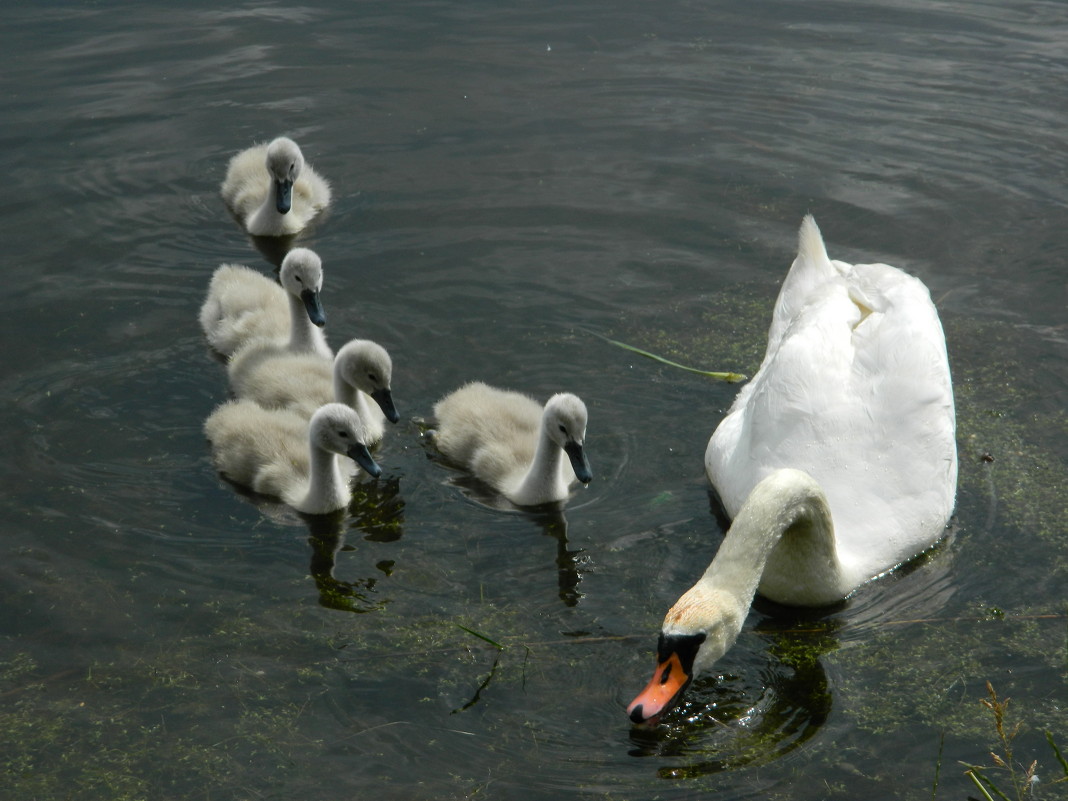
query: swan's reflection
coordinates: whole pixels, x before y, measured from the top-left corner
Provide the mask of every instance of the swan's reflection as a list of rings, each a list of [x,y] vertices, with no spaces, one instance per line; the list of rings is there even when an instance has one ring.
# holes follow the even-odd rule
[[[318,591],[320,605],[337,610],[360,613],[380,611],[389,600],[377,596],[377,583],[393,573],[394,560],[380,560],[375,565],[377,572],[369,576],[352,580],[339,580],[335,574],[340,554],[357,551],[356,547],[346,542],[347,535],[354,530],[364,532],[364,539],[370,542],[385,543],[397,541],[403,534],[404,503],[399,493],[399,478],[373,482],[357,482],[353,487],[353,499],[348,508],[329,515],[303,516],[308,527],[311,552],[309,571]]]

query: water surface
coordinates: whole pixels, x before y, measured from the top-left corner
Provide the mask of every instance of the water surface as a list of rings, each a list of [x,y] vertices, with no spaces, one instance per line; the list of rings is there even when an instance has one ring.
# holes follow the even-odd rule
[[[980,704],[988,679],[1027,723],[1017,752],[1055,778],[1042,730],[1066,731],[1065,383],[1066,19],[1061,3],[866,2],[766,3],[346,3],[302,4],[62,4],[10,11],[1,34],[5,266],[0,610],[0,795],[22,798],[651,798],[929,798],[942,746],[939,798],[973,792],[957,763],[984,763],[995,736]],[[660,365],[607,344],[598,333],[711,369],[756,370],[773,302],[804,212],[815,213],[834,258],[895,263],[926,281],[943,314],[957,394],[961,475],[957,514],[941,547],[835,609],[798,613],[758,600],[737,645],[658,730],[631,730],[623,708],[649,677],[660,618],[712,556],[723,530],[702,472],[703,447],[738,388]],[[285,132],[335,188],[334,208],[302,241],[323,256],[331,343],[370,336],[391,350],[401,420],[380,450],[384,479],[361,487],[347,513],[316,521],[242,495],[214,474],[199,426],[226,394],[224,370],[205,345],[195,320],[212,269],[224,261],[270,269],[276,254],[240,233],[216,193],[230,154]],[[544,396],[574,390],[590,406],[589,454],[598,478],[561,512],[501,510],[433,456],[421,427],[438,396],[473,378]]]

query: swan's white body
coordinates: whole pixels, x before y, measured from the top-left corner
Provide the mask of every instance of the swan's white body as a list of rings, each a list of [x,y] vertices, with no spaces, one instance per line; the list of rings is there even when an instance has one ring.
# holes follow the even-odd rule
[[[756,592],[785,605],[818,606],[841,600],[866,581],[896,567],[933,545],[943,534],[954,505],[957,474],[954,403],[943,330],[928,291],[921,281],[885,264],[849,264],[829,260],[816,222],[807,215],[800,230],[799,251],[777,299],[763,364],[751,382],[745,386],[707,444],[705,469],[734,523],[704,576],[670,609],[661,632],[660,664],[652,682],[629,708],[636,723],[659,716],[681,693],[688,682],[732,646]]]
[[[593,478],[583,450],[587,423],[587,409],[579,397],[566,393],[554,395],[543,408],[537,401],[520,393],[497,389],[480,382],[471,382],[442,399],[433,407],[437,425],[434,436],[437,447],[446,457],[462,466],[517,505],[534,505],[565,500],[576,480],[587,483]]]
[[[850,264],[829,260],[816,222],[808,215],[801,226],[799,253],[781,289],[772,320],[766,354],[759,372],[742,390],[709,441],[705,456],[706,473],[733,519],[755,485],[774,470],[785,467],[802,469],[814,478],[827,497],[833,520],[839,576],[832,584],[815,590],[791,586],[797,574],[771,563],[760,585],[761,594],[785,604],[817,605],[841,599],[860,584],[914,557],[940,539],[954,507],[957,472],[954,403],[944,333],[928,291],[920,280],[886,264]]]
[[[323,278],[321,261],[314,252],[304,248],[295,248],[288,253],[282,263],[279,276],[280,284],[247,266],[226,264],[220,266],[213,274],[206,299],[200,310],[199,321],[210,345],[222,355],[229,357],[253,343],[298,352],[315,352],[328,358],[333,356],[320,328],[325,321],[319,299]]]
[[[271,142],[253,146],[232,157],[220,192],[231,211],[250,234],[260,236],[285,236],[297,234],[323,209],[329,205],[331,192],[328,182],[305,163],[299,147],[291,139],[280,137]]]
[[[338,464],[337,455],[350,457],[371,474],[377,476],[380,470],[369,454],[363,424],[354,410],[341,404],[329,404],[316,411],[310,421],[293,412],[282,410],[267,410],[250,401],[234,400],[220,405],[207,419],[204,430],[212,445],[214,462],[218,470],[229,479],[258,493],[277,497],[299,511],[311,514],[324,514],[347,506],[352,497],[345,471]]]
[[[391,386],[392,362],[386,350],[376,343],[366,340],[355,339],[340,348],[333,360],[319,353],[274,352],[264,348],[246,348],[237,353],[227,366],[231,387],[237,397],[251,400],[266,408],[290,409],[307,418],[322,405],[334,401],[351,406],[357,411],[364,424],[369,444],[377,443],[383,438],[387,416],[393,424],[399,419],[392,398]]]

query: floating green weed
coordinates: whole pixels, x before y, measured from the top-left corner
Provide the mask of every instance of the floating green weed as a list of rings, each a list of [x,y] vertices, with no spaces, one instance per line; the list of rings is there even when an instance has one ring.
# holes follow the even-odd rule
[[[709,371],[680,364],[661,356],[637,347],[591,332],[596,336],[613,345],[664,364],[679,369],[732,383],[746,380],[747,376],[740,373],[716,371]]]

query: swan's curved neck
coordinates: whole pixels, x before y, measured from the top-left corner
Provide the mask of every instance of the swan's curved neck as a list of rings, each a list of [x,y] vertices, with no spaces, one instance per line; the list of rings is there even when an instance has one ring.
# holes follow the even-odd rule
[[[762,480],[752,491],[733,522],[718,552],[699,583],[732,596],[747,610],[756,591],[775,601],[797,605],[816,606],[835,602],[843,597],[842,567],[837,554],[831,513],[825,496],[818,484],[808,474],[795,470],[779,470]]]
[[[562,468],[564,455],[563,451],[549,436],[545,430],[543,420],[534,457],[528,469],[514,492],[514,500],[519,503],[537,503],[545,498],[559,494],[557,487],[564,481]]]
[[[294,353],[319,353],[330,352],[321,330],[312,323],[302,300],[288,291],[286,294],[290,310],[290,331],[289,350]]]
[[[310,471],[308,489],[304,499],[301,504],[302,510],[313,513],[330,511],[339,507],[338,500],[343,498],[348,487],[342,475],[335,454],[312,444],[310,448]]]

